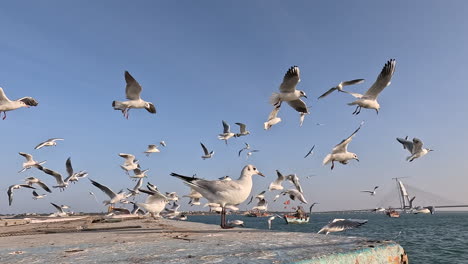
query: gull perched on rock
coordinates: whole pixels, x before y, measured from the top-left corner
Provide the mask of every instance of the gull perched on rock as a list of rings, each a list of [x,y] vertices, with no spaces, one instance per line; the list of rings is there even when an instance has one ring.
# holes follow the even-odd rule
[[[240,132],[236,134],[235,133],[235,137],[239,137],[249,135],[250,133],[251,132],[246,130],[246,125],[242,123],[234,123],[239,126]]]
[[[11,206],[13,199],[13,190],[23,188],[37,189],[26,184],[15,184],[10,186],[9,187],[7,192],[9,199],[9,206]]]
[[[125,159],[124,164],[120,166],[123,170],[125,170],[127,175],[129,175],[129,171],[133,170],[137,168],[140,168],[140,165],[138,164],[138,160],[136,160],[134,155],[130,154],[123,153],[119,153],[119,156]]]
[[[29,177],[25,179],[27,185],[32,186],[33,184],[37,184],[38,185],[46,191],[50,193],[51,193],[51,191],[49,187],[39,179],[34,177]]]
[[[376,189],[380,186],[375,186],[373,190],[372,191],[368,190],[364,190],[360,192],[365,192],[371,194],[369,195],[374,196],[376,193]]]
[[[128,71],[125,71],[126,89],[126,98],[129,101],[112,101],[112,107],[116,110],[121,110],[124,116],[124,117],[128,119],[128,113],[129,109],[134,108],[144,108],[149,112],[154,114],[156,113],[156,109],[153,103],[142,100],[140,96],[142,88],[138,82],[132,77]]]
[[[32,194],[33,194],[33,198],[34,200],[41,199],[46,197],[46,194],[39,195],[36,191],[33,191]]]
[[[329,233],[333,232],[337,232],[345,230],[350,229],[356,228],[368,222],[368,220],[350,219],[334,219],[333,221],[328,224],[318,231],[318,233],[320,233],[325,232],[326,236]]]
[[[26,107],[28,108],[31,106],[36,106],[39,104],[38,103],[34,98],[30,97],[24,97],[17,100],[10,100],[5,94],[2,87],[1,89],[0,87],[0,114],[2,111],[4,115],[2,119],[6,119],[6,112],[8,111],[15,110],[22,107]]]
[[[411,141],[401,138],[397,138],[397,141],[401,143],[403,145],[404,149],[407,149],[410,153],[411,155],[406,158],[406,160],[412,162],[414,159],[419,158],[434,150],[427,148],[423,148],[423,142],[419,139],[415,138]]]
[[[26,170],[32,168],[30,167],[35,167],[35,166],[44,164],[47,161],[44,161],[38,162],[34,160],[32,155],[27,153],[19,152],[19,155],[23,156],[26,160],[22,165],[24,167],[17,173],[20,173],[26,171]]]
[[[264,123],[264,129],[267,130],[271,128],[274,125],[280,122],[281,122],[281,118],[277,117],[277,115],[280,109],[280,106],[275,106],[277,107],[274,107],[270,114],[269,114],[267,122]]]
[[[305,198],[302,193],[297,190],[293,189],[289,189],[289,190],[284,191],[280,194],[286,195],[290,195],[289,196],[291,200],[296,200],[296,199],[302,202],[303,203],[307,204],[307,202]]]
[[[62,138],[51,138],[47,140],[38,144],[35,148],[35,149],[39,149],[46,146],[56,146],[57,144],[56,140],[65,140]]]
[[[230,130],[230,126],[224,120],[222,121],[223,127],[223,133],[218,135],[218,139],[223,140],[225,140],[226,145],[227,144],[227,140],[235,136],[236,134],[231,132]]]
[[[158,153],[161,151],[157,148],[159,147],[153,144],[149,144],[147,150],[143,153],[147,154],[145,155],[148,156],[152,153]]]
[[[241,176],[236,180],[227,181],[221,180],[207,180],[180,175],[175,173],[171,173],[171,176],[173,176],[183,180],[185,184],[189,185],[193,189],[202,194],[205,199],[212,203],[216,203],[220,204],[222,208],[221,217],[221,228],[230,228],[226,224],[226,211],[225,207],[228,205],[236,205],[245,201],[249,196],[253,185],[252,180],[252,176],[256,174],[262,176],[264,175],[259,172],[255,166],[251,165],[247,165],[242,169]]]
[[[116,203],[120,202],[126,198],[127,196],[127,194],[122,190],[118,193],[113,192],[110,188],[99,183],[90,179],[91,183],[102,191],[111,198],[109,199],[111,200],[106,200],[102,202],[106,205],[113,205]]]
[[[336,86],[330,89],[319,97],[317,98],[319,99],[323,98],[330,94],[334,91],[337,90],[340,92],[345,92],[343,89],[344,86],[359,84],[364,82],[366,80],[362,79],[354,79],[356,80],[345,81],[341,82]]]
[[[367,91],[364,95],[358,93],[346,92],[359,99],[353,102],[347,104],[350,105],[357,105],[356,110],[352,113],[356,115],[359,114],[362,108],[372,109],[376,110],[377,114],[378,114],[380,107],[379,103],[377,101],[378,96],[383,90],[386,87],[391,84],[391,79],[394,73],[396,65],[396,60],[392,59],[387,61],[377,79],[371,87]]]
[[[331,170],[332,169],[333,171],[334,165],[334,161],[337,161],[343,164],[347,164],[349,160],[354,159],[358,161],[359,161],[358,156],[354,153],[348,152],[347,148],[349,143],[350,143],[355,134],[359,131],[364,122],[361,122],[360,126],[347,138],[343,140],[337,145],[332,149],[332,153],[327,155],[324,159],[323,161],[323,165],[325,165],[331,162],[332,162]]]
[[[204,144],[200,142],[200,144],[203,150],[204,154],[204,155],[200,157],[204,160],[210,158],[212,158],[213,154],[214,156],[214,151],[210,151],[212,152],[208,151],[208,150]]]

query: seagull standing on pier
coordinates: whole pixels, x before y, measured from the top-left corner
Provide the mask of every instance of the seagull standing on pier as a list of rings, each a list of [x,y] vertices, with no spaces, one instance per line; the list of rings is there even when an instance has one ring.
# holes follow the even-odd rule
[[[222,208],[221,217],[221,228],[230,228],[226,224],[226,205],[236,205],[245,201],[249,196],[253,186],[252,177],[254,174],[262,176],[264,175],[256,169],[254,165],[248,165],[243,168],[240,177],[236,180],[227,181],[223,180],[207,180],[180,175],[172,172],[170,175],[181,179],[188,185],[196,191],[202,194],[205,199],[212,203],[216,203],[220,204]]]

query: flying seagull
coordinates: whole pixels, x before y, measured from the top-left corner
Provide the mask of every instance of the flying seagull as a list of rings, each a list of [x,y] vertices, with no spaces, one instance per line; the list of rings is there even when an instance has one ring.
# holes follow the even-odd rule
[[[138,168],[137,168],[133,170],[134,174],[135,175],[129,177],[135,180],[140,179],[147,177],[146,172],[150,171],[148,170],[150,169],[142,170]]]
[[[243,147],[238,153],[239,158],[243,150],[249,150],[250,149],[250,145],[248,143],[244,143],[245,145],[244,149]]]
[[[257,175],[263,176],[263,174],[259,172],[255,166],[251,165],[247,165],[242,169],[241,176],[236,180],[227,181],[223,180],[207,180],[184,176],[174,173],[170,175],[183,180],[185,184],[189,185],[194,190],[202,194],[203,197],[212,203],[218,203],[222,207],[221,218],[221,228],[230,228],[226,224],[226,205],[236,205],[245,201],[249,196],[253,185],[252,180],[252,176],[256,174]]]
[[[239,226],[244,227],[244,221],[240,220],[229,220],[227,223],[228,226],[232,227]]]
[[[261,151],[259,150],[251,150],[249,151],[248,151],[246,155],[247,155],[247,160],[253,153]]]
[[[345,81],[341,82],[336,86],[330,89],[319,97],[317,98],[319,99],[323,98],[330,94],[334,91],[337,90],[340,92],[344,92],[343,87],[346,86],[358,84],[362,83],[366,80],[362,79],[354,79],[356,80]]]
[[[270,183],[269,187],[269,191],[278,190],[282,190],[285,188],[282,186],[282,182],[287,178],[278,171],[280,170],[276,170],[277,175],[277,179],[271,183]]]
[[[315,147],[315,145],[313,145],[313,146],[309,151],[304,157],[305,158],[306,158],[313,153],[313,151]]]
[[[36,106],[39,104],[38,103],[34,98],[30,97],[24,97],[17,100],[10,100],[5,94],[2,87],[1,89],[0,87],[0,114],[2,111],[4,115],[2,119],[5,120],[6,118],[6,112],[8,111],[15,110],[22,107],[26,107],[28,108],[32,106]]]
[[[293,183],[296,188],[299,192],[303,193],[303,191],[299,181],[299,177],[295,174],[291,174],[287,176],[286,175],[286,179]]]
[[[23,156],[26,160],[22,165],[23,168],[18,173],[24,172],[25,170],[30,169],[30,168],[35,166],[44,164],[47,161],[44,161],[38,162],[34,160],[32,155],[27,153],[21,152],[19,152],[19,155]]]
[[[409,151],[411,155],[406,158],[406,160],[412,162],[414,159],[419,158],[434,150],[427,148],[423,148],[423,142],[419,139],[415,138],[411,141],[401,138],[397,138],[397,141],[401,143],[405,149]]]
[[[267,130],[271,128],[274,125],[280,122],[281,122],[281,118],[277,117],[277,115],[280,109],[280,106],[275,106],[277,107],[274,107],[270,114],[269,114],[267,122],[264,123],[264,129]]]
[[[68,183],[69,177],[64,180],[61,174],[55,171],[42,166],[43,165],[36,165],[37,168],[45,173],[54,177],[56,181],[57,185],[55,186],[51,186],[54,188],[59,188],[61,192],[62,191],[68,186]]]
[[[368,222],[368,220],[350,219],[334,219],[333,221],[328,224],[318,231],[318,233],[320,233],[325,232],[326,236],[329,233],[333,232],[337,232],[345,230],[350,229],[356,228]]]
[[[306,106],[304,102],[299,98],[303,97],[307,98],[305,92],[300,90],[296,90],[296,86],[300,81],[300,72],[298,66],[292,66],[287,71],[279,88],[280,93],[273,93],[270,99],[270,103],[275,106],[280,106],[283,101],[285,101],[298,112],[303,112],[307,113],[308,111]]]
[[[122,190],[118,193],[113,192],[110,188],[97,182],[90,179],[89,179],[93,185],[100,189],[102,191],[111,198],[109,199],[111,200],[106,200],[102,202],[106,205],[112,205],[121,201],[126,198],[126,193]]]
[[[137,160],[136,160],[134,155],[130,154],[123,153],[119,153],[119,156],[125,159],[124,164],[120,166],[125,172],[126,170],[126,174],[129,175],[129,171],[133,170],[137,168],[140,168],[140,165],[139,165]]]
[[[249,133],[251,132],[246,130],[246,125],[242,123],[234,123],[239,126],[240,132],[236,134],[235,133],[235,137],[245,136],[251,134]]]
[[[56,205],[58,204],[51,203],[51,205],[53,205],[57,210],[57,212],[53,215],[62,217],[64,216],[66,216],[69,214],[63,210],[66,209],[62,206]]]
[[[39,149],[46,146],[56,146],[57,144],[56,140],[57,141],[60,140],[65,140],[62,138],[51,138],[47,140],[38,144],[35,148],[35,149]]]
[[[9,206],[11,206],[13,199],[13,190],[23,188],[37,189],[26,184],[15,184],[10,186],[9,187],[7,192],[9,199]]]
[[[374,196],[376,193],[376,189],[380,186],[375,186],[373,190],[373,191],[368,190],[364,190],[360,192],[365,192],[371,194],[369,195]]]
[[[353,137],[360,129],[364,122],[361,122],[360,126],[347,138],[343,140],[337,145],[332,149],[332,153],[327,155],[324,159],[323,161],[323,165],[325,165],[331,162],[332,162],[331,170],[332,169],[333,171],[334,165],[334,161],[337,161],[343,164],[346,164],[352,159],[359,161],[358,156],[354,153],[348,152],[347,148]]]
[[[383,90],[386,87],[391,84],[391,79],[394,73],[396,65],[396,61],[394,59],[390,59],[384,66],[380,74],[377,79],[374,83],[367,91],[364,95],[356,93],[349,92],[343,91],[350,94],[359,99],[353,102],[347,104],[350,105],[357,105],[356,110],[352,113],[356,115],[360,113],[361,108],[374,109],[378,115],[380,107],[379,103],[377,101],[378,96]]]
[[[160,216],[160,212],[163,211],[168,201],[167,197],[161,193],[157,190],[149,190],[139,189],[140,192],[145,193],[149,195],[145,201],[144,203],[136,203],[137,206],[143,209],[148,213],[154,218],[156,218]]]
[[[39,195],[36,191],[34,191],[32,192],[33,196],[34,201],[35,200],[45,198],[46,194]]]
[[[125,71],[126,89],[126,98],[129,101],[112,101],[112,107],[116,110],[121,110],[124,116],[124,117],[128,119],[128,113],[129,109],[134,108],[144,108],[149,112],[154,114],[156,113],[156,109],[153,103],[142,100],[140,96],[142,88],[138,82],[132,77],[128,71]]]
[[[268,202],[263,198],[261,200],[260,198],[256,206],[253,207],[252,210],[266,211],[268,206]]]
[[[185,195],[182,197],[189,197],[190,199],[189,203],[188,204],[192,205],[190,206],[197,205],[201,205],[200,200],[203,196],[198,192],[191,188],[191,191],[189,195]]]
[[[71,158],[69,157],[66,162],[66,168],[68,175],[68,177],[63,181],[67,182],[71,182],[75,183],[76,182],[80,179],[85,177],[89,175],[88,174],[86,171],[80,171],[75,173],[72,166],[71,162]]]
[[[153,144],[149,144],[147,150],[143,153],[147,154],[145,155],[148,156],[152,153],[158,153],[161,151],[157,148],[159,147]]]
[[[223,127],[223,133],[218,135],[218,139],[223,140],[225,140],[226,145],[227,144],[227,140],[235,136],[235,133],[232,133],[230,130],[230,126],[224,120],[222,121]]]
[[[165,141],[160,141],[160,145],[164,147],[166,147],[166,145]]]
[[[302,193],[297,190],[293,189],[289,189],[289,190],[284,191],[280,194],[286,195],[290,195],[289,196],[291,200],[296,200],[296,199],[303,203],[307,204],[308,203]]]
[[[212,158],[213,154],[214,156],[214,151],[209,152],[208,150],[203,143],[200,142],[202,148],[204,153],[204,155],[200,157],[204,160],[210,158]]]
[[[46,191],[50,193],[51,193],[51,191],[49,187],[39,179],[34,177],[29,177],[25,179],[26,184],[28,184],[30,186],[34,185],[32,184],[36,184],[38,185]]]

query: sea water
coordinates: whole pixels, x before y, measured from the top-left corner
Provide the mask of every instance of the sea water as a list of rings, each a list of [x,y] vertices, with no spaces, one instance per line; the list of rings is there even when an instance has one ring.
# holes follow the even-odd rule
[[[392,240],[400,244],[405,250],[409,257],[410,263],[464,263],[468,264],[468,212],[437,212],[433,215],[427,214],[401,214],[400,218],[391,218],[382,213],[355,213],[329,214],[313,213],[310,222],[306,224],[287,224],[282,218],[276,218],[272,223],[272,230],[278,231],[301,232],[308,232],[315,233],[322,227],[335,218],[367,219],[368,223],[356,229],[332,234],[343,236],[355,236],[366,237],[375,240]],[[231,220],[237,219],[242,220],[246,228],[268,229],[267,221],[268,217],[248,217],[240,215],[228,215],[226,219]],[[194,215],[188,217],[188,221],[200,222],[211,224],[219,224],[220,220],[220,215]]]

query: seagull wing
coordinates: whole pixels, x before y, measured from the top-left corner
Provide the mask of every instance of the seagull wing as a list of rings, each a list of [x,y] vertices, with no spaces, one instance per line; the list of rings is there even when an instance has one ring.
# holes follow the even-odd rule
[[[0,88],[0,100],[1,104],[3,102],[9,102],[11,101],[5,94],[2,88]]]
[[[311,154],[315,147],[315,145],[313,145],[313,146],[310,150],[304,157],[305,158],[306,158]]]
[[[321,99],[327,96],[333,92],[334,91],[338,89],[335,87],[334,87],[330,89],[320,96],[319,95],[318,99]]]
[[[11,206],[13,199],[13,187],[16,185],[12,185],[8,188],[7,192],[9,199],[9,206]]]
[[[304,101],[300,100],[302,99],[296,99],[298,100],[288,101],[287,102],[288,104],[298,112],[301,113],[309,113],[308,108]]]
[[[135,159],[135,156],[131,154],[119,153],[119,156],[125,159],[125,164],[133,163]]]
[[[71,177],[73,174],[73,170],[71,162],[71,158],[69,157],[66,161],[66,169],[69,176],[68,175],[67,179]]]
[[[209,155],[209,151],[208,150],[203,143],[200,142],[201,146],[203,149],[205,155]]]
[[[412,154],[416,153],[421,151],[423,146],[423,142],[419,139],[415,138],[413,138],[413,147]]]
[[[37,184],[46,191],[50,193],[51,193],[51,191],[47,185],[41,181],[38,181]]]
[[[51,141],[64,140],[63,138],[50,138],[52,139],[48,139],[47,141]]]
[[[64,212],[62,207],[57,205],[58,204],[51,203],[51,205],[53,205],[60,213],[64,213]]]
[[[368,222],[368,220],[348,219],[334,219],[332,223],[328,224],[329,228],[337,229],[341,231],[344,230],[356,228]]]
[[[31,97],[24,97],[19,99],[18,100],[18,101],[22,101],[24,103],[29,106],[36,106],[38,105],[38,101],[35,99]]]
[[[358,84],[362,83],[366,80],[364,79],[356,79],[354,80],[346,81],[342,82],[342,86],[346,86]]]
[[[333,148],[332,153],[333,154],[338,153],[345,152],[347,151],[347,147],[348,145],[351,141],[354,135],[359,131],[362,126],[364,122],[361,122],[360,126],[347,138],[343,140],[337,145]]]
[[[37,168],[45,173],[54,177],[58,185],[63,185],[64,183],[64,182],[63,178],[61,174],[57,172],[47,168],[40,165],[38,165]]]
[[[97,187],[112,199],[113,198],[117,195],[110,189],[110,188],[90,179],[91,183],[95,186]]]
[[[401,143],[403,145],[404,149],[407,149],[412,155],[413,153],[413,146],[414,148],[413,142],[402,138],[397,138],[397,141]]]
[[[245,133],[246,131],[246,125],[242,123],[235,123],[235,124],[240,126],[240,133]]]
[[[230,133],[230,128],[229,124],[227,124],[224,120],[222,121],[223,127],[223,133]]]
[[[298,191],[302,193],[303,191],[302,187],[301,186],[299,181],[299,177],[295,174],[291,174],[287,176],[287,179],[292,182]]]
[[[32,155],[26,153],[20,152],[19,151],[19,155],[20,155],[26,158],[26,161],[30,162],[34,160],[33,159]]]
[[[389,85],[392,77],[394,73],[396,65],[396,61],[394,59],[390,59],[392,60],[387,61],[377,79],[374,83],[368,90],[365,94],[364,96],[371,99],[376,99],[382,90]]]
[[[277,115],[280,109],[280,106],[276,106],[278,107],[274,107],[274,108],[271,112],[268,117],[268,120],[271,120],[277,117]]]
[[[279,89],[281,93],[290,93],[295,91],[296,90],[296,86],[300,81],[300,74],[299,67],[297,66],[291,66],[293,67],[289,68],[284,77]]]
[[[138,82],[132,77],[128,71],[125,71],[126,89],[126,98],[130,100],[136,100],[140,99],[140,94],[142,90],[142,88]]]
[[[36,191],[34,191],[32,192],[33,196],[37,197],[38,196],[39,196]]]

